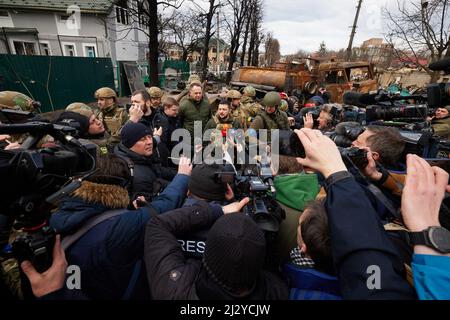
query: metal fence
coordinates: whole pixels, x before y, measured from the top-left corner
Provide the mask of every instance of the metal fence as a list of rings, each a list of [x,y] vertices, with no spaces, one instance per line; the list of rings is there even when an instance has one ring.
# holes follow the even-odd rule
[[[114,70],[110,58],[94,58],[51,56],[24,56],[18,55],[0,54],[0,90],[5,90],[18,91],[31,97],[35,100],[40,101],[42,105],[41,112],[47,112],[65,108],[69,104],[73,102],[82,102],[86,103],[95,101],[94,94],[95,90],[101,87],[108,87],[115,88],[114,83]]]

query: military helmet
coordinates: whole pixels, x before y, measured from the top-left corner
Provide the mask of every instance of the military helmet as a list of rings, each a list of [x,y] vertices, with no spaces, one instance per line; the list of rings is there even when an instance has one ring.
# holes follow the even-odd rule
[[[266,94],[263,99],[263,102],[264,106],[268,107],[273,106],[279,107],[281,104],[281,99],[278,92],[272,91],[267,93]]]
[[[163,91],[158,87],[154,86],[147,89],[148,95],[149,93],[150,98],[161,98],[163,95]]]
[[[280,109],[281,111],[285,111],[285,113],[288,109],[289,108],[288,103],[286,100],[282,99],[281,102]]]
[[[256,95],[256,91],[254,87],[250,86],[246,86],[243,90],[244,95],[248,96],[249,97],[255,97]]]
[[[236,90],[229,90],[227,93],[227,98],[230,99],[240,99],[242,96],[240,92]]]
[[[35,108],[40,106],[40,104],[29,97],[19,92],[13,91],[0,91],[0,109],[4,108],[11,109],[15,109],[25,111],[31,111]]]
[[[95,93],[95,97],[96,99],[103,98],[117,98],[117,96],[116,92],[112,89],[108,87],[104,87],[97,89]]]
[[[201,81],[200,77],[196,74],[192,74],[191,76],[190,74],[188,81],[188,85],[189,85],[197,81],[200,83],[201,83]]]
[[[69,111],[77,113],[85,116],[89,118],[90,120],[90,118],[94,112],[91,107],[90,107],[83,103],[77,102],[69,104],[66,108],[66,111]]]

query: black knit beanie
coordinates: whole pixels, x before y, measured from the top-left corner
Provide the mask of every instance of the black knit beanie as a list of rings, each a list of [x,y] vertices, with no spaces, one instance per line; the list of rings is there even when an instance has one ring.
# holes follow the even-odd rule
[[[204,199],[211,200],[221,201],[225,200],[225,195],[227,187],[226,183],[222,182],[218,175],[215,174],[222,172],[223,166],[216,164],[201,164],[194,167],[190,178],[188,187],[191,193],[195,195]]]
[[[81,114],[69,111],[62,112],[55,122],[62,125],[66,125],[71,126],[76,128],[78,132],[78,136],[81,138],[85,138],[89,136],[89,131],[90,119],[85,116]]]
[[[208,272],[217,283],[226,289],[232,291],[252,289],[264,264],[265,254],[265,238],[263,232],[249,216],[238,213],[224,215],[217,220],[208,233],[205,252],[203,258],[203,263]]]
[[[148,135],[153,135],[148,127],[141,123],[138,123],[128,122],[122,129],[120,133],[121,139],[122,144],[126,147],[129,148],[133,147],[140,139]]]

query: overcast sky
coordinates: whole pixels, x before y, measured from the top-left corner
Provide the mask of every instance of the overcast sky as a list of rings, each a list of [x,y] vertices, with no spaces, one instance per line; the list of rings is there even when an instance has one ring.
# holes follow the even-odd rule
[[[299,49],[310,51],[317,51],[321,42],[324,40],[328,49],[338,49],[347,47],[356,11],[357,0],[265,0],[263,25],[266,31],[272,31],[274,35],[279,41],[282,55],[295,53]],[[390,7],[396,4],[396,0],[363,0],[354,42],[354,46],[358,46],[365,40],[375,37],[383,37],[383,28],[382,9],[386,4]]]

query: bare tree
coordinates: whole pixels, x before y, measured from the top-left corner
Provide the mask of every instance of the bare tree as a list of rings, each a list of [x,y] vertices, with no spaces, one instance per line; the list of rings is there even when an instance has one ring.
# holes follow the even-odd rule
[[[429,56],[432,62],[439,60],[445,55],[450,56],[449,48],[450,44],[449,32],[450,28],[449,0],[434,0],[428,1],[424,0],[408,1],[408,4],[404,1],[397,0],[397,12],[384,8],[383,13],[389,31],[385,34],[387,41],[393,46],[395,55],[401,60],[405,59],[419,68],[423,69],[430,75],[433,82],[439,77],[439,73],[431,71],[428,67],[426,63],[420,61],[422,57]]]
[[[208,68],[208,63],[209,59],[208,58],[209,44],[212,37],[214,33],[212,30],[212,25],[215,13],[221,6],[220,0],[208,0],[209,6],[207,13],[202,8],[198,6],[199,10],[204,11],[200,14],[199,18],[204,20],[203,22],[205,26],[204,37],[203,41],[202,62],[201,66],[202,72],[202,80],[206,79]]]
[[[240,46],[241,34],[245,21],[246,16],[250,5],[250,0],[227,0],[227,2],[230,7],[231,11],[231,15],[230,19],[226,19],[225,21],[230,38],[230,54],[228,66],[227,71],[226,82],[228,83],[231,79],[231,71],[233,70],[233,66],[237,59],[237,53]]]
[[[259,62],[259,48],[260,44],[264,41],[264,32],[262,31],[262,27],[261,23],[263,18],[263,4],[262,0],[255,0],[254,4],[253,11],[250,15],[251,15],[250,27],[250,40],[248,52],[248,56],[247,65],[258,66]]]
[[[247,53],[247,46],[249,38],[249,35],[251,31],[250,26],[251,28],[252,17],[255,13],[258,0],[250,0],[249,3],[249,8],[244,18],[245,20],[244,38],[243,39],[242,49],[240,61],[240,65],[243,66],[245,61],[245,56]]]
[[[324,41],[323,40],[320,44],[318,52],[319,56],[319,57],[324,58],[327,56],[328,51],[326,45]]]
[[[168,7],[171,7],[176,9],[180,8],[184,1],[185,0],[167,0],[163,1],[147,0],[137,0],[133,1],[119,0],[115,0],[114,4],[123,8],[126,8],[126,17],[128,24],[119,30],[118,31],[127,34],[133,30],[137,29],[141,31],[149,38],[149,42],[148,46],[149,50],[148,59],[148,63],[150,71],[150,85],[159,86],[158,73],[158,69],[159,43],[158,36],[161,32],[161,18],[158,14],[158,5],[162,6],[163,10]]]
[[[275,38],[273,38],[273,34],[268,32],[267,37],[265,44],[265,55],[266,65],[271,66],[280,59],[280,46],[278,40]]]
[[[186,61],[189,54],[195,51],[199,51],[201,41],[204,36],[204,27],[198,13],[194,10],[190,10],[187,12],[174,11],[172,15],[168,19],[167,29],[173,37],[177,46],[182,52],[182,60]]]
[[[296,60],[303,59],[309,57],[310,53],[304,50],[299,49],[295,54],[291,54],[286,56],[286,62],[291,62]]]

